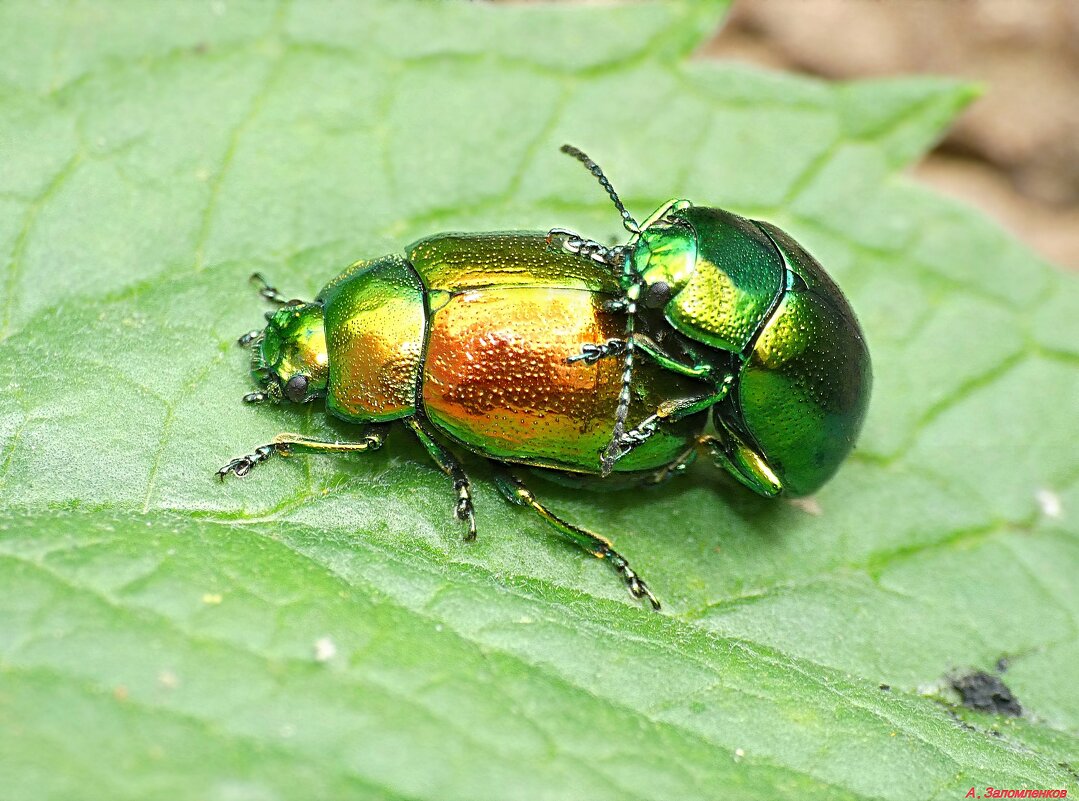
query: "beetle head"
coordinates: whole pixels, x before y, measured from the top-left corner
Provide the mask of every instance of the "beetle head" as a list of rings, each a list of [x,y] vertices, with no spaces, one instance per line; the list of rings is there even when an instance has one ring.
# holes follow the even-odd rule
[[[299,403],[309,402],[325,394],[327,383],[327,353],[323,320],[323,310],[321,304],[292,301],[280,309],[266,313],[267,324],[264,330],[252,339],[251,374],[262,390],[245,396],[245,401],[278,403],[284,400]]]
[[[630,256],[635,271],[644,284],[641,301],[648,308],[663,309],[694,279],[697,256],[697,240],[694,230],[686,222],[665,215],[642,230]]]

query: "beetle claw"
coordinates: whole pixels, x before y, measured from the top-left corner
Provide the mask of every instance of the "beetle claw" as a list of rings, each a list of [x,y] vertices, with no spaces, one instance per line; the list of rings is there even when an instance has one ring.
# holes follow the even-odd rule
[[[254,465],[253,461],[247,457],[241,457],[232,460],[216,472],[218,479],[224,481],[225,477],[230,473],[242,478],[249,474]]]
[[[631,594],[636,598],[647,598],[653,609],[657,611],[661,609],[661,604],[644,581],[636,577],[628,582]]]
[[[625,341],[618,339],[609,339],[606,343],[602,344],[587,343],[583,345],[579,354],[568,357],[567,362],[572,363],[580,361],[591,365],[606,357],[621,355],[625,350]]]
[[[477,531],[474,512],[474,508],[470,499],[466,498],[460,498],[456,507],[455,514],[458,519],[467,523],[468,527],[468,531],[465,536],[465,541],[471,541],[476,539]]]
[[[240,478],[246,477],[255,466],[266,460],[275,453],[281,453],[285,455],[284,449],[273,444],[256,447],[254,453],[233,459],[215,473],[221,482],[230,473]]]
[[[611,473],[616,462],[623,458],[636,448],[645,442],[656,433],[659,415],[652,415],[636,427],[617,436],[612,440],[600,455],[601,476],[606,477]]]
[[[585,257],[600,264],[614,267],[617,257],[621,256],[623,248],[619,246],[609,247],[593,240],[585,239],[571,230],[559,228],[553,228],[548,233],[546,239],[547,247],[557,251]]]
[[[661,416],[656,414],[647,418],[636,427],[623,433],[615,443],[616,454],[614,460],[620,459],[632,450],[645,442],[656,433]]]
[[[619,558],[614,564],[619,573],[621,573],[632,596],[637,599],[646,598],[650,603],[653,609],[657,611],[661,609],[661,605],[644,580],[634,572],[624,558]]]

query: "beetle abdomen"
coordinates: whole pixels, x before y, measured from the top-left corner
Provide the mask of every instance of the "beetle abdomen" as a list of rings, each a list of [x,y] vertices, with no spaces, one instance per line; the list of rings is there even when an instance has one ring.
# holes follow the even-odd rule
[[[620,383],[621,361],[606,358],[594,364],[568,362],[568,356],[581,351],[582,345],[620,336],[625,319],[603,310],[604,295],[583,290],[547,287],[490,287],[451,294],[432,314],[423,377],[423,401],[427,417],[439,428],[471,449],[495,459],[586,473],[600,472],[599,454],[610,440]],[[692,436],[686,432],[702,428],[700,419],[665,429],[617,464],[620,472],[653,469],[671,461],[686,447]],[[685,381],[659,372],[659,368],[643,364],[635,380],[637,394],[631,406],[630,420],[646,417],[671,391],[686,390]]]
[[[865,416],[872,382],[870,360],[861,327],[841,291],[813,258],[779,228],[758,222],[784,255],[791,275],[786,293],[754,342],[740,379],[737,399],[744,427],[789,494],[804,495],[814,492],[828,480],[854,446]]]

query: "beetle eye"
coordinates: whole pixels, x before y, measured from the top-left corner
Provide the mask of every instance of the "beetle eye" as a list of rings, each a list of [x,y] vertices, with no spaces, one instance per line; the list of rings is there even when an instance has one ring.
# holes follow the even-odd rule
[[[309,380],[306,375],[296,375],[289,379],[285,386],[284,391],[287,398],[291,401],[297,403],[303,402],[306,398]]]
[[[645,307],[656,309],[665,306],[672,296],[671,287],[667,282],[661,281],[649,285],[644,302]]]

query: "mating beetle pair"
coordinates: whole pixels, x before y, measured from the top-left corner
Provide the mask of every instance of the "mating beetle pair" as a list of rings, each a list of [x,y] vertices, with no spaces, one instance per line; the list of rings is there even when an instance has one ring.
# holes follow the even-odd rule
[[[565,145],[562,150],[580,160],[607,190],[631,236],[626,244],[609,248],[568,231],[441,234],[415,242],[405,253],[356,263],[330,282],[311,303],[287,299],[260,278],[262,296],[282,307],[267,314],[268,325],[241,337],[240,344],[252,346],[251,373],[261,388],[244,400],[305,403],[324,397],[328,413],[362,427],[353,442],[329,442],[286,433],[217,471],[242,476],[274,454],[365,452],[382,446],[390,423],[400,421],[413,431],[438,466],[454,483],[457,517],[467,523],[469,539],[476,531],[468,477],[447,442],[491,461],[500,491],[512,502],[533,508],[569,540],[615,566],[634,596],[660,606],[646,584],[607,540],[564,521],[539,502],[514,469],[514,465],[602,478],[613,474],[651,484],[683,471],[702,450],[735,479],[763,496],[811,494],[830,478],[853,446],[865,415],[871,386],[870,360],[859,324],[844,296],[816,261],[784,232],[769,224],[674,199],[640,225],[633,219],[598,166],[579,150]]]

